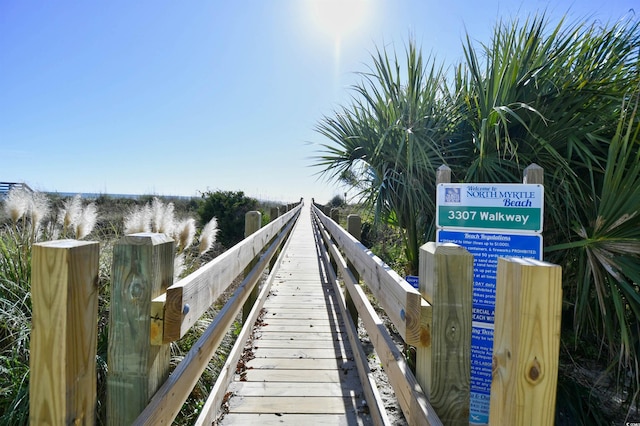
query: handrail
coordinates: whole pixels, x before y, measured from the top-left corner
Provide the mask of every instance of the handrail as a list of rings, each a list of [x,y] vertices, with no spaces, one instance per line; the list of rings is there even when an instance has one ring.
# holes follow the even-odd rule
[[[152,303],[152,312],[157,330],[153,335],[156,343],[167,343],[182,338],[202,315],[224,292],[237,276],[241,274],[250,263],[276,235],[285,224],[298,217],[300,210],[299,206],[276,219],[263,228],[251,235],[196,271],[167,288],[166,294],[155,298]]]
[[[430,305],[426,303],[418,291],[409,284],[392,269],[355,238],[330,219],[314,205],[313,210],[320,221],[328,230],[354,266],[375,296],[406,343],[418,347],[427,346],[431,340],[430,335],[429,313]]]
[[[356,281],[348,267],[345,259],[332,239],[351,241],[352,246],[341,246],[351,262],[357,258],[355,246],[371,257],[368,262],[361,263],[358,272],[363,276],[373,276],[366,273],[365,268],[382,269],[389,275],[388,279],[383,278],[384,274],[375,274],[375,280],[379,289],[383,287],[379,284],[391,281],[396,282],[397,275],[378,258],[374,256],[360,243],[351,237],[341,228],[327,218],[319,209],[314,206],[312,211],[319,226],[320,232],[330,254],[338,268],[338,272],[353,302],[386,372],[402,410],[411,425],[438,425],[442,424],[408,365],[403,355],[397,348],[389,333],[369,301],[361,286]],[[430,323],[431,307],[427,302],[421,299],[421,313],[426,317],[420,319],[419,324],[426,324]],[[395,294],[391,291],[378,291],[378,301],[381,305],[390,304],[382,298]]]
[[[6,194],[14,188],[23,189],[29,192],[33,192],[33,191],[26,183],[22,182],[0,182],[0,194]]]
[[[242,307],[249,294],[259,280],[263,272],[289,233],[299,215],[300,206],[282,217],[282,221],[273,222],[273,225],[285,223],[284,227],[278,234],[257,263],[199,339],[196,342],[168,379],[157,391],[147,406],[133,423],[135,425],[146,425],[169,424],[176,417],[197,381]],[[216,262],[217,268],[210,267],[207,271],[212,274],[228,262]],[[242,242],[250,246],[255,244],[256,238],[249,237]],[[271,235],[271,231],[253,234],[252,236],[265,235]],[[239,253],[239,249],[233,252]]]

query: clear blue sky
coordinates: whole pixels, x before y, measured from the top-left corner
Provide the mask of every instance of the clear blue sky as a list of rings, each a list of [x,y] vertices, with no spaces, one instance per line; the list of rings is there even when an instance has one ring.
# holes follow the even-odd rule
[[[251,196],[284,202],[310,196],[323,203],[345,189],[317,178],[313,159],[323,138],[313,130],[319,120],[350,100],[348,86],[356,81],[355,72],[366,70],[375,47],[390,46],[401,53],[411,35],[426,53],[432,52],[451,65],[461,60],[461,41],[467,31],[474,40],[487,42],[495,20],[547,10],[554,19],[566,13],[573,19],[588,17],[605,21],[617,20],[635,6],[640,14],[637,0],[514,1],[350,0],[131,1],[38,1],[0,0],[0,181],[24,181],[36,189],[47,191],[179,195],[194,195],[207,190],[241,190]]]

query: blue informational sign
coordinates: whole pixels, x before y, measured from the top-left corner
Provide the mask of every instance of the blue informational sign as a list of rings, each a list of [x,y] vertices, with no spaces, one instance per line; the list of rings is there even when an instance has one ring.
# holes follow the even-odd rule
[[[511,257],[530,258],[542,260],[542,236],[531,234],[526,235],[495,233],[480,231],[454,231],[439,229],[437,233],[437,243],[454,243],[467,249],[474,257],[473,312],[471,351],[471,391],[470,424],[488,424],[490,393],[492,374],[492,358],[496,289],[497,265],[499,257]]]
[[[419,276],[409,275],[405,277],[405,279],[413,288],[418,289],[419,289]]]

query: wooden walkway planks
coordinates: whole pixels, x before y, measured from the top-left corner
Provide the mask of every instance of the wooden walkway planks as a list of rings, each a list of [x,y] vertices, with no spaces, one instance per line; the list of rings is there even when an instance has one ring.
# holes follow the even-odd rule
[[[228,401],[229,412],[221,420],[222,425],[250,424],[333,425],[367,425],[372,423],[363,406],[364,396],[342,320],[336,308],[337,298],[331,283],[327,282],[315,243],[309,206],[305,206],[296,225],[264,306],[265,313],[260,325],[255,329],[252,350],[254,358],[246,363],[246,371],[228,388],[232,395]]]

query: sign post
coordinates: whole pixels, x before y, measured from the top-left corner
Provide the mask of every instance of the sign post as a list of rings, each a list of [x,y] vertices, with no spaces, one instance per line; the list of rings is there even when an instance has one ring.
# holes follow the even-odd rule
[[[455,243],[467,249],[474,257],[473,312],[471,352],[471,390],[470,423],[480,425],[488,423],[492,374],[492,360],[496,282],[498,257],[517,257],[542,259],[542,240],[544,189],[542,185],[534,184],[459,184],[441,183],[437,189],[436,209],[437,243]]]

